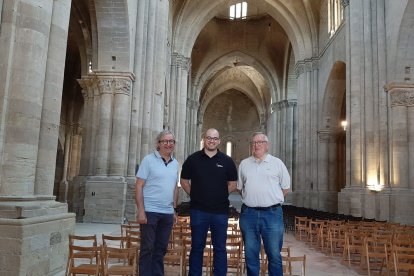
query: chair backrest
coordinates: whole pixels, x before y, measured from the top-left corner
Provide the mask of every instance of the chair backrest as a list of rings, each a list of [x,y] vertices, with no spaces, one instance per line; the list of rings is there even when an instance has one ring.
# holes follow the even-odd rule
[[[80,235],[69,234],[69,244],[75,245],[78,246],[84,246],[88,247],[97,246],[97,239],[96,235],[88,235],[84,236]]]
[[[100,269],[100,260],[99,256],[100,248],[96,246],[77,246],[69,243],[69,254],[67,270],[67,275],[99,275]]]
[[[102,244],[108,247],[123,248],[127,247],[128,239],[128,237],[119,236],[115,236],[102,234]]]
[[[136,268],[137,250],[134,248],[114,248],[103,245],[101,246],[102,256],[102,261],[103,271],[104,275],[136,275]]]
[[[300,262],[300,275],[305,276],[306,274],[306,255],[302,255],[304,256],[282,256],[282,261],[283,265],[284,275],[297,275],[298,271],[297,266],[292,263]]]

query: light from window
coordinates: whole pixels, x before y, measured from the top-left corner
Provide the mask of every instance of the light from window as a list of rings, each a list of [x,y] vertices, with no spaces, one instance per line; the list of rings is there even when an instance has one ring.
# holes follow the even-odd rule
[[[343,8],[340,0],[328,0],[328,31],[330,36],[333,36],[339,27],[343,20]]]
[[[88,66],[89,73],[92,73],[92,63],[90,60]]]
[[[246,18],[247,14],[247,2],[242,2],[230,6],[229,13],[230,20],[231,19],[242,19]]]
[[[229,140],[226,144],[226,154],[231,157],[232,155],[232,142],[230,141]]]

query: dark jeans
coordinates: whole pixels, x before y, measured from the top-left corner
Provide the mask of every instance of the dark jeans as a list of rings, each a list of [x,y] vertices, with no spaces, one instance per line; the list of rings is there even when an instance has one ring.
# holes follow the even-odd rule
[[[207,234],[210,227],[213,248],[213,276],[225,276],[227,272],[227,259],[226,244],[228,220],[228,214],[219,214],[206,212],[194,209],[190,209],[190,214],[191,236],[192,240],[189,264],[189,276],[198,276],[202,275],[203,254],[206,243]]]
[[[261,239],[263,239],[263,243],[266,254],[268,258],[268,276],[279,276],[283,275],[282,260],[280,252],[282,248],[283,244],[284,225],[283,224],[283,211],[281,207],[273,207],[268,210],[258,210],[247,207],[243,204],[240,215],[240,230],[241,228],[245,249],[245,257],[247,272],[247,276],[258,276],[260,268],[260,261],[259,257],[261,245]]]
[[[141,237],[141,241],[139,259],[139,274],[143,276],[160,276],[164,275],[164,257],[166,253],[169,239],[171,233],[173,222],[173,214],[167,214],[150,212],[146,212],[147,220],[147,224],[140,224]]]

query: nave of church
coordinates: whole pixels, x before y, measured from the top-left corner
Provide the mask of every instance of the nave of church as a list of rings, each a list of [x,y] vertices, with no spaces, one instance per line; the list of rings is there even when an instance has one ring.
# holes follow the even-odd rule
[[[202,133],[212,127],[219,129],[221,139],[220,150],[233,158],[237,165],[250,154],[249,139],[252,132],[261,131],[269,136],[269,153],[285,162],[292,179],[291,191],[285,200],[286,204],[321,211],[414,226],[414,100],[414,0],[224,0],[0,0],[0,245],[0,275],[56,275],[65,270],[69,232],[73,233],[76,223],[118,223],[136,216],[134,192],[135,173],[144,156],[155,150],[154,138],[162,129],[174,132],[177,142],[174,155],[181,165],[188,155],[200,149]],[[230,202],[237,210],[241,204],[239,194],[230,194]],[[181,190],[179,202],[189,202],[189,197]]]

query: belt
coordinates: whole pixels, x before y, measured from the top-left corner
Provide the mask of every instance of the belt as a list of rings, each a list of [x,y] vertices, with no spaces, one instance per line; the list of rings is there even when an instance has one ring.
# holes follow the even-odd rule
[[[279,207],[282,205],[279,203],[271,206],[265,207],[250,207],[244,204],[243,204],[245,207],[260,211],[266,211],[274,209]]]

